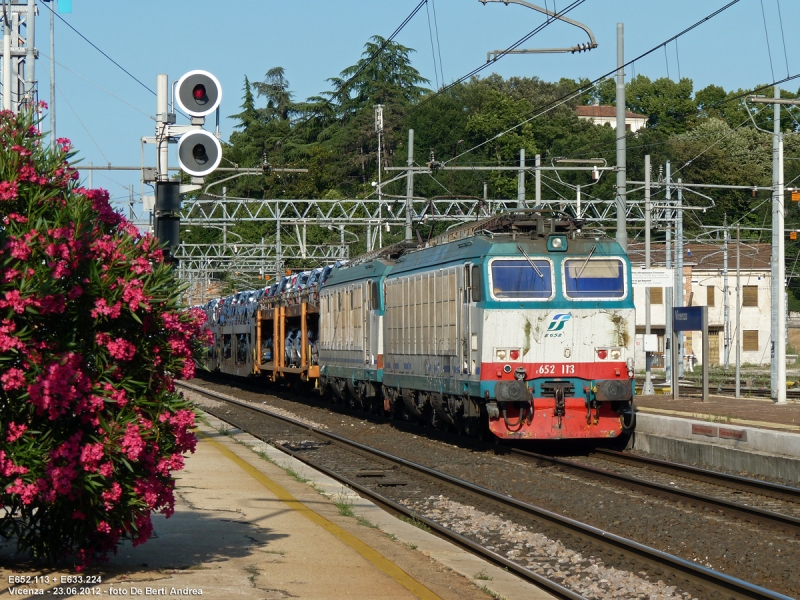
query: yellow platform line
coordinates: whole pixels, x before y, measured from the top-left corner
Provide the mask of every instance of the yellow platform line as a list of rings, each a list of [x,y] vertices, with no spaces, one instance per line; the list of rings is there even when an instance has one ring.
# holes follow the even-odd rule
[[[278,498],[282,502],[314,523],[320,526],[360,554],[378,569],[393,579],[419,598],[425,600],[442,600],[436,594],[413,578],[387,558],[353,535],[309,508],[293,496],[290,492],[267,476],[219,442],[213,439],[207,434],[198,430],[197,433],[202,440],[212,445],[220,452],[235,463]]]

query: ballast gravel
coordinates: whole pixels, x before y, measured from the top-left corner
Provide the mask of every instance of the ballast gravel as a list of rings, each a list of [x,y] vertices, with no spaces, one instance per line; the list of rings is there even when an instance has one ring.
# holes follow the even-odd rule
[[[245,400],[214,391],[219,395],[228,398],[233,401],[240,402],[251,405],[271,414],[293,419],[315,428],[328,431],[329,427],[325,424],[321,423],[300,416],[296,413],[275,406],[269,405],[265,402],[258,403]],[[185,398],[201,408],[219,408],[225,405],[223,402],[216,400],[184,388],[182,392]]]
[[[464,505],[440,495],[416,501],[408,500],[401,502],[419,514],[437,522],[457,533],[476,540],[495,552],[592,600],[601,600],[621,598],[654,600],[679,598],[688,600],[694,597],[689,594],[678,592],[675,586],[670,586],[661,581],[653,582],[630,572],[603,565],[602,560],[592,557],[585,557],[580,553],[565,547],[560,541],[551,539],[504,518],[500,515],[487,514],[474,507]]]

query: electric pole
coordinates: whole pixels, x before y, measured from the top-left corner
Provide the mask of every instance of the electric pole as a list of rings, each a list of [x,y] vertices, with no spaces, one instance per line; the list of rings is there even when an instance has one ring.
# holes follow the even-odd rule
[[[616,211],[617,229],[616,240],[627,254],[626,201],[626,133],[625,122],[626,108],[624,74],[624,23],[617,23],[617,65],[618,63],[616,90],[616,147],[617,169]]]
[[[771,372],[771,396],[774,401],[781,404],[786,402],[786,321],[784,223],[785,216],[783,162],[783,134],[780,128],[780,105],[800,105],[800,100],[780,99],[780,88],[776,85],[774,89],[774,99],[749,97],[750,102],[774,105],[773,142],[772,247],[771,274],[772,279],[771,320],[772,367]]]

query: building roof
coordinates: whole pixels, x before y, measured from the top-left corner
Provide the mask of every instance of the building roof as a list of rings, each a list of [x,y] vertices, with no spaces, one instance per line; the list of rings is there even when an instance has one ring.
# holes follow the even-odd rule
[[[598,105],[590,105],[588,106],[579,106],[575,109],[579,117],[593,117],[612,118],[616,119],[616,106]],[[639,119],[648,119],[648,115],[640,114],[625,110],[626,119],[632,118]]]
[[[683,251],[684,266],[691,266],[697,270],[722,270],[724,266],[724,253],[722,244],[703,244],[692,243],[684,244]],[[745,271],[762,270],[771,270],[771,244],[761,243],[743,242],[741,249],[741,270]],[[633,268],[641,268],[645,263],[645,243],[637,241],[629,243],[628,254]],[[663,242],[651,243],[651,267],[665,267],[665,246]],[[735,241],[728,241],[728,274],[735,272],[736,267],[737,245]],[[672,248],[674,254],[674,242]],[[674,267],[674,255],[672,261]]]

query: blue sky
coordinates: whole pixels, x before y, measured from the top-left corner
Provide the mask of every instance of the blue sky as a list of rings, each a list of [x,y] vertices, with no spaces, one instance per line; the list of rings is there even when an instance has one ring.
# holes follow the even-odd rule
[[[295,99],[301,100],[331,88],[326,80],[358,60],[370,35],[390,36],[420,0],[226,0],[138,0],[131,2],[100,0],[72,0],[72,12],[60,16],[152,90],[158,73],[167,73],[171,82],[188,70],[204,69],[216,74],[223,87],[221,134],[225,141],[233,130],[234,122],[226,117],[240,111],[244,76],[258,82],[271,67],[284,66]],[[800,20],[800,3],[796,0],[743,0],[668,46],[639,61],[625,75],[642,74],[652,77],[691,77],[696,91],[712,83],[728,89],[749,88],[800,72],[800,39],[792,29]],[[55,32],[57,135],[71,138],[84,164],[141,165],[140,137],[154,135],[155,96],[108,60],[57,18]],[[625,23],[625,60],[635,57],[727,4],[729,0],[587,0],[567,15],[590,27],[600,46],[589,53],[505,56],[481,75],[534,76],[550,81],[565,77],[598,77],[616,66],[616,23]],[[485,63],[487,51],[504,49],[543,22],[545,16],[522,6],[472,0],[430,0],[395,39],[414,50],[413,65],[436,86],[436,72],[447,84]],[[36,44],[41,54],[35,69],[42,100],[49,101],[49,10],[42,4],[36,26]],[[522,46],[532,48],[571,46],[589,40],[582,30],[556,22]],[[127,172],[94,172],[93,186],[107,188],[114,199],[127,202],[131,184],[137,202],[141,191],[138,174]],[[145,164],[154,165],[154,149],[145,147]],[[552,10],[555,0],[530,0]],[[800,85],[800,78],[785,85],[794,92]],[[429,31],[429,13],[434,34],[435,54]],[[563,9],[569,1],[557,0],[556,9]]]

